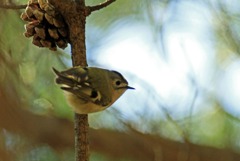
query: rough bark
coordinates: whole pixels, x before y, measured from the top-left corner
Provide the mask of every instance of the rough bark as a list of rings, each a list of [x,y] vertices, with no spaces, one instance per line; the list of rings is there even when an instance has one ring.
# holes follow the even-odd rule
[[[87,66],[86,56],[85,33],[86,16],[85,11],[85,4],[84,0],[66,1],[62,1],[50,0],[49,2],[55,6],[62,14],[69,28],[69,38],[71,46],[72,60],[73,67],[74,66]],[[76,161],[88,161],[89,159],[89,151],[88,130],[89,127],[88,122],[88,115],[86,114],[79,114],[75,113],[75,151]]]

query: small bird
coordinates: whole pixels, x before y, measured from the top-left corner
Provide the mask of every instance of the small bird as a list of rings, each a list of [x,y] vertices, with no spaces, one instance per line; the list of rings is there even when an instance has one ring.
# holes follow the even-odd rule
[[[61,85],[61,89],[65,91],[67,100],[69,104],[73,109],[77,113],[82,114],[86,114],[101,111],[112,105],[127,89],[135,89],[129,86],[127,80],[118,72],[100,68],[94,67],[86,67],[76,66],[78,67],[73,67],[66,70],[60,72],[53,67],[53,70],[57,77],[56,79],[56,83]]]

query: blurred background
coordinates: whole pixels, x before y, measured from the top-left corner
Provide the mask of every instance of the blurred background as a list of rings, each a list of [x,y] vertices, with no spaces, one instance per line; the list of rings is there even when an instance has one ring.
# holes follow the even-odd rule
[[[105,111],[89,115],[91,160],[96,161],[221,161],[237,161],[240,157],[240,61],[240,1],[236,0],[119,0],[101,11],[94,12],[87,20],[86,38],[88,65],[120,71],[136,90],[127,91],[118,101]],[[24,28],[24,22],[19,18],[22,11],[0,9],[0,161],[10,160],[17,161],[74,161],[74,154],[73,113],[66,103],[63,93],[54,82],[54,76],[51,67],[62,70],[71,66],[70,46],[65,50],[54,52],[34,46],[31,41],[23,36]],[[97,5],[101,0],[86,0],[86,5]],[[27,4],[22,0],[8,1],[18,4]]]

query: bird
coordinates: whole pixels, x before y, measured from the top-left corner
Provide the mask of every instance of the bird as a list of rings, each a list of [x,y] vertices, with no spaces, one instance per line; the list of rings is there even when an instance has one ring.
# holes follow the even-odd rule
[[[112,70],[105,69],[96,67],[87,67],[75,66],[77,67],[72,67],[63,71],[59,71],[53,67],[52,69],[56,75],[55,83],[61,86],[60,88],[65,91],[66,98],[69,105],[72,107],[73,111],[79,114],[87,114],[97,112],[104,110],[112,105],[126,90],[131,89],[136,89],[129,86],[127,80],[119,72]]]

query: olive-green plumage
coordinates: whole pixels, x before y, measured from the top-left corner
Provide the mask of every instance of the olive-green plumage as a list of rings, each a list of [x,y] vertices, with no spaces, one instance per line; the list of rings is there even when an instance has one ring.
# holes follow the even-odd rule
[[[76,113],[83,114],[91,113],[101,111],[112,105],[127,89],[135,89],[128,86],[128,83],[124,77],[119,73],[115,71],[112,71],[105,69],[94,67],[83,67],[77,66],[79,67],[74,67],[61,72],[60,72],[53,68],[53,70],[57,76],[56,83],[61,85],[61,89],[65,90],[67,99],[70,105]]]

